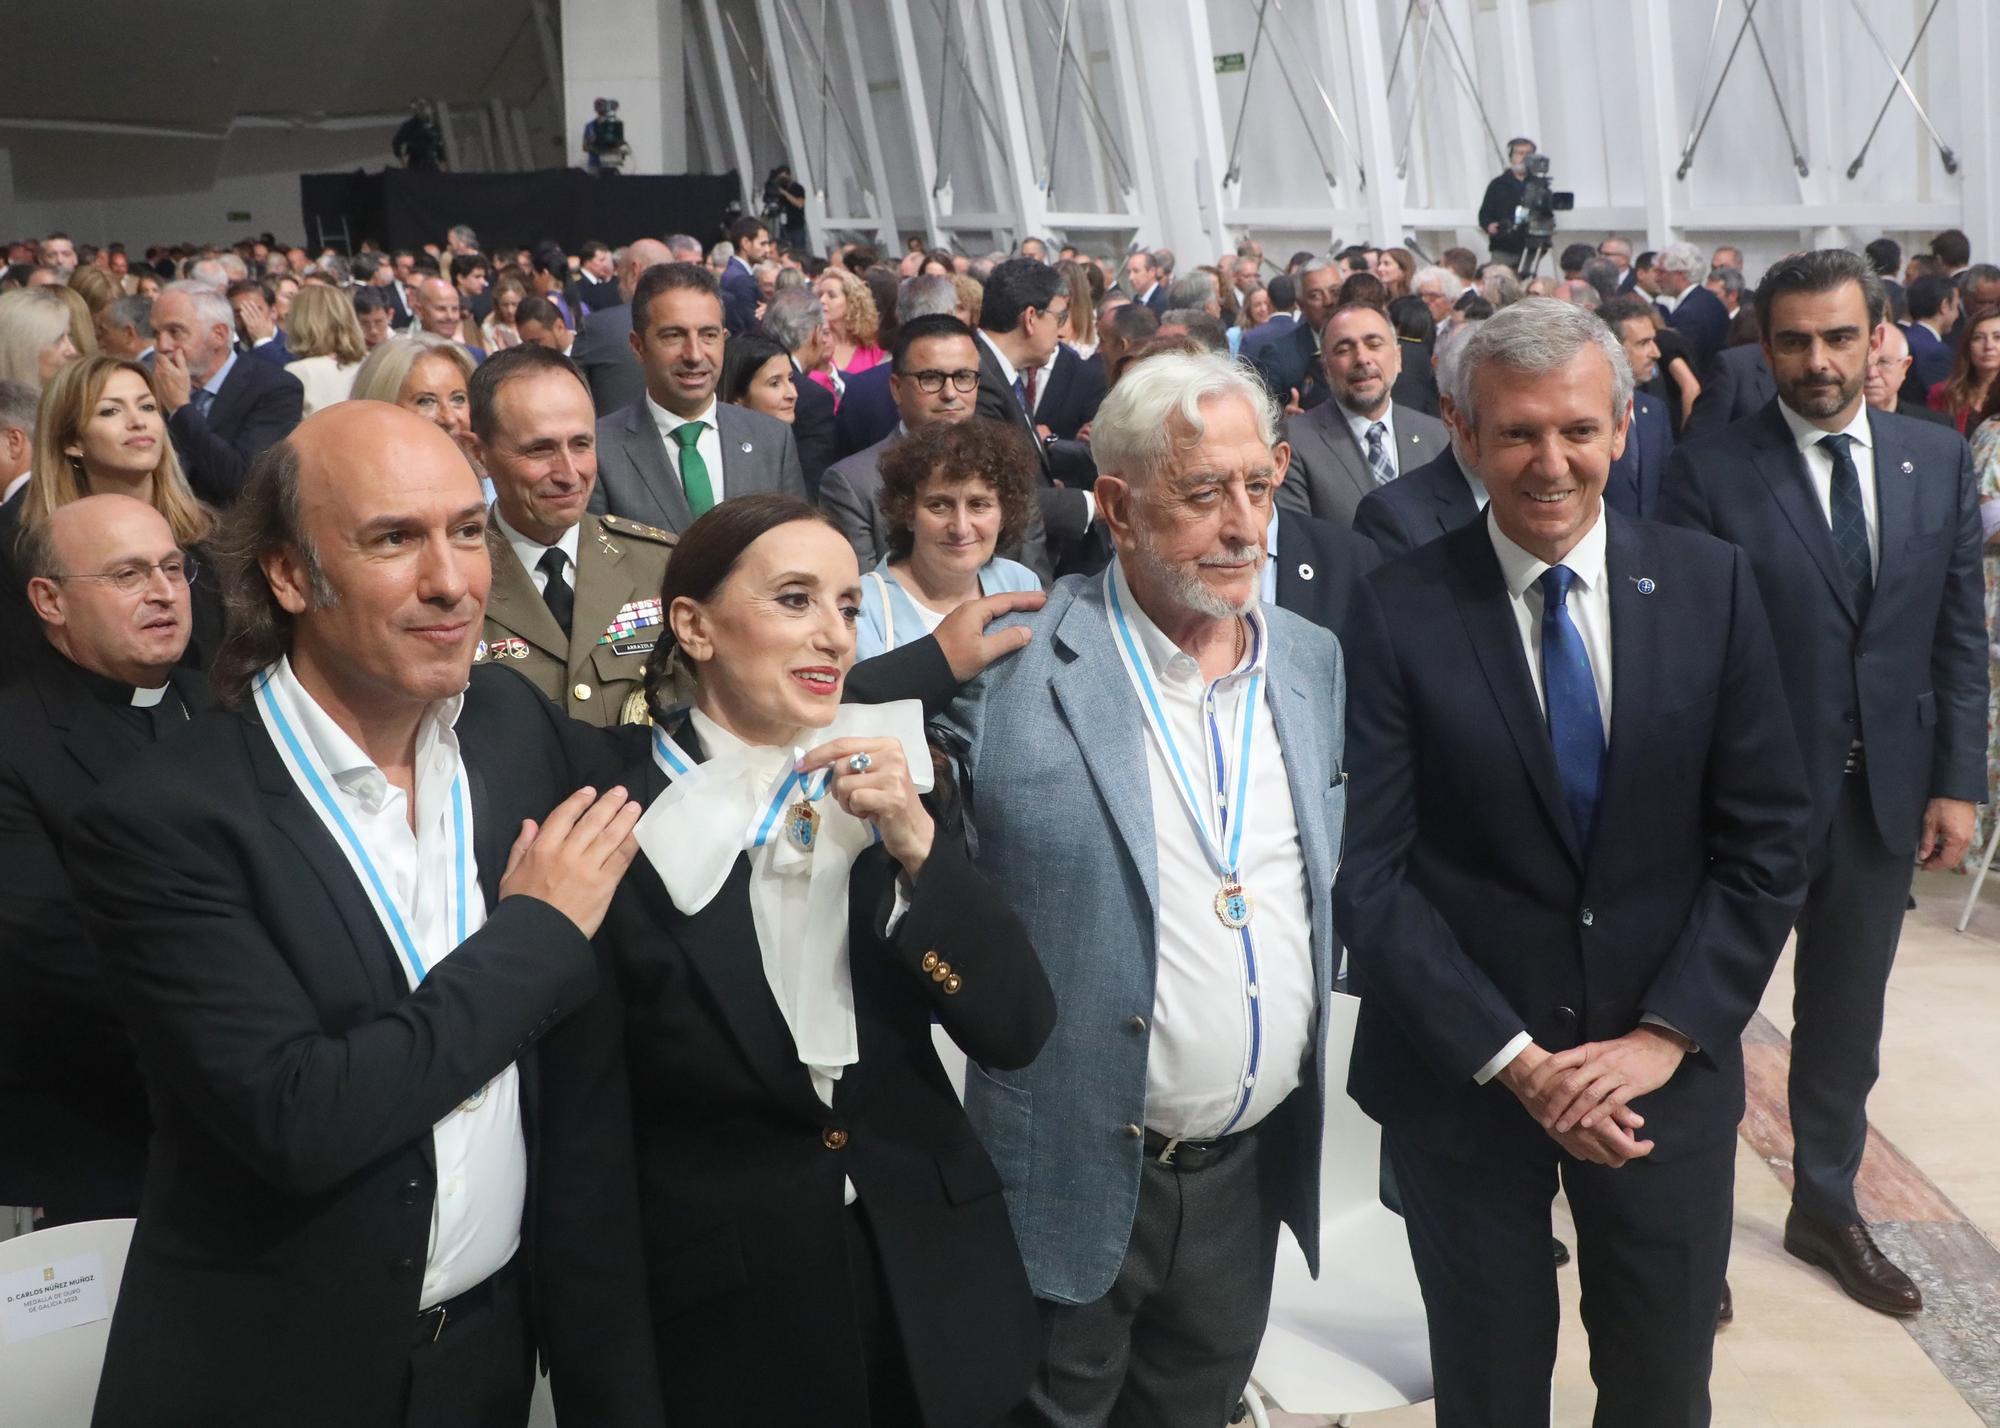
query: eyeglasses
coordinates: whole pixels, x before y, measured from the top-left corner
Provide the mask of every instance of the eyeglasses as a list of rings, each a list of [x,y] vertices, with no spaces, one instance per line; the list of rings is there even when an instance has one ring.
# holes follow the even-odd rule
[[[199,571],[194,557],[177,555],[156,563],[131,563],[109,572],[97,574],[56,575],[49,577],[56,581],[88,581],[106,584],[121,595],[133,595],[150,585],[155,571],[164,576],[170,586],[190,586]]]
[[[1059,325],[1066,320],[1069,314],[1069,306],[1066,304],[1060,308],[1053,307],[1041,309],[1042,313]]]
[[[904,374],[916,383],[921,392],[931,395],[941,394],[947,379],[958,393],[969,393],[977,388],[980,375],[978,369],[959,369],[954,371],[926,370]]]

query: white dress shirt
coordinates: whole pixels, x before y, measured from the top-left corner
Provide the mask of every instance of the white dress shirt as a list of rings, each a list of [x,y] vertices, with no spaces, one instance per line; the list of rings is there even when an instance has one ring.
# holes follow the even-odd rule
[[[281,657],[267,686],[298,736],[329,778],[334,798],[383,880],[428,967],[454,951],[449,915],[452,860],[453,783],[463,768],[454,728],[464,695],[441,701],[426,714],[418,731],[415,758],[416,818],[413,833],[405,795],[314,700]],[[432,1128],[437,1181],[420,1302],[410,1306],[413,1313],[471,1289],[505,1266],[518,1250],[527,1176],[517,1068],[510,1064],[488,1084],[478,1106],[455,1108]],[[485,901],[475,886],[464,911],[468,928],[475,932],[485,919]],[[300,793],[341,843],[320,803],[302,786]],[[398,956],[404,975],[414,983],[416,973]]]
[[[983,329],[976,329],[977,340],[996,360],[1002,372],[1005,384],[1011,396],[1013,392],[1013,384],[1021,374],[1005,354]],[[1094,493],[1086,490],[1083,494],[1087,509],[1086,525],[1095,524],[1097,510]],[[1035,405],[1039,404],[1041,389],[1045,384],[1038,379]],[[1032,415],[1028,419],[1032,426]]]
[[[1877,477],[1868,404],[1864,400],[1842,433],[1852,438],[1848,451],[1857,471],[1871,557],[1871,576],[1879,574],[1880,543]],[[1778,408],[1802,457],[1821,511],[1831,529],[1831,484],[1833,469],[1833,454],[1819,443],[1829,434],[1793,411],[1781,400]]]
[[[1385,407],[1380,419],[1363,416],[1342,404],[1337,404],[1366,463],[1368,444],[1367,434],[1370,427],[1378,423],[1384,427],[1384,444],[1391,463],[1398,476],[1402,475],[1400,453],[1397,445],[1393,401]]]
[[[1148,1059],[1146,1124],[1169,1138],[1205,1139],[1254,1127],[1299,1085],[1316,1015],[1309,901],[1297,820],[1270,706],[1268,677],[1259,683],[1246,824],[1239,877],[1253,901],[1254,976],[1239,933],[1222,924],[1213,905],[1221,882],[1190,822],[1171,766],[1150,732],[1144,738],[1155,832],[1159,897],[1154,1005]],[[1268,631],[1260,610],[1248,616],[1256,630],[1237,669],[1210,685],[1191,656],[1180,650],[1137,605],[1121,566],[1113,565],[1118,598],[1159,696],[1168,727],[1203,792],[1215,789],[1207,720],[1212,714],[1231,754],[1252,673],[1268,673]]]
[[[508,523],[496,504],[493,509],[493,516],[509,546],[526,570],[537,592],[545,593],[548,577],[539,564],[550,547],[519,532]],[[562,572],[565,583],[574,591],[579,550],[580,525],[571,525],[553,547],[561,549],[566,557]]]
[[[717,404],[713,398],[706,410],[692,418],[681,418],[661,406],[648,394],[645,400],[650,414],[665,446],[669,463],[678,478],[681,464],[681,446],[673,433],[690,419],[704,423],[704,429],[697,438],[696,449],[706,466],[714,502],[719,505],[726,497],[723,449],[717,422]]]

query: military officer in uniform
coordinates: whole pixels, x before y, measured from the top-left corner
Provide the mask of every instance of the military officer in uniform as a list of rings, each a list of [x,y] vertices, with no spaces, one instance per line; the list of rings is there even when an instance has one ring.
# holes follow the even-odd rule
[[[586,384],[570,360],[548,348],[524,344],[496,354],[475,373],[470,390],[472,428],[481,459],[495,486],[493,537],[508,550],[496,550],[482,644],[474,661],[498,663],[518,671],[573,716],[599,726],[644,721],[643,671],[663,624],[658,595],[675,535],[639,522],[586,510],[597,476],[594,407]]]

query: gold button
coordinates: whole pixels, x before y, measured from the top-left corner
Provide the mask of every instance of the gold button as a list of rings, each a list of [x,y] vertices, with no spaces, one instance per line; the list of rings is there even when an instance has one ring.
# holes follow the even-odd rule
[[[1127,1138],[1138,1139],[1143,1138],[1143,1131],[1139,1125],[1129,1123],[1123,1127],[1123,1133]]]
[[[580,700],[588,700],[592,695],[592,688],[588,684],[580,683],[573,688],[574,697]]]
[[[927,973],[931,972],[939,965],[940,959],[935,951],[927,951],[920,964],[923,971]]]
[[[940,960],[930,970],[932,981],[942,983],[953,973],[949,962]]]
[[[848,1141],[848,1134],[845,1130],[838,1128],[828,1128],[823,1132],[822,1141],[824,1146],[830,1150],[838,1151],[844,1148]]]
[[[942,985],[943,992],[947,995],[956,995],[962,987],[962,978],[957,974],[952,974],[946,977]]]
[[[1136,1032],[1145,1032],[1147,1025],[1145,1018],[1141,1015],[1135,1014],[1130,1019],[1129,1024],[1131,1029]]]

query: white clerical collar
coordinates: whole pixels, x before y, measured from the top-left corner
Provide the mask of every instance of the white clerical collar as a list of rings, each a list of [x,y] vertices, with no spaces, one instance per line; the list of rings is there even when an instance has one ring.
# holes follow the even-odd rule
[[[1841,434],[1848,436],[1857,444],[1873,451],[1873,442],[1868,403],[1864,400],[1848,423],[1835,434],[1817,426],[1796,412],[1780,399],[1777,405],[1796,447],[1802,454],[1815,446],[1828,435]]]
[[[1489,504],[1486,520],[1487,529],[1509,593],[1516,598],[1521,597],[1551,566],[1515,543],[1501,531]],[[1559,562],[1570,569],[1580,583],[1588,590],[1600,589],[1606,573],[1606,525],[1610,511],[1600,502],[1598,516],[1590,528]]]
[[[392,787],[379,767],[316,701],[297,678],[286,655],[269,668],[268,688],[284,709],[285,715],[341,790],[360,801],[369,814],[378,813],[386,803]],[[454,727],[465,698],[462,691],[429,706],[420,725],[416,745],[417,764],[429,757],[449,761],[456,756],[456,741],[441,749],[440,731]]]
[[[161,704],[170,686],[164,684],[156,688],[138,687],[133,688],[130,701],[132,707],[151,708]]]
[[[532,574],[536,571],[546,551],[552,547],[519,532],[505,518],[497,502],[492,509],[493,517],[513,551],[525,569]],[[572,571],[578,567],[580,524],[568,528],[553,547],[562,550]]]
[[[653,421],[664,436],[690,421],[702,422],[711,430],[718,429],[716,419],[717,400],[712,396],[707,408],[693,417],[683,418],[673,413],[659,404],[648,393],[645,400]]]
[[[1198,668],[1198,663],[1167,636],[1137,602],[1127,579],[1121,557],[1111,562],[1111,573],[1119,606],[1127,624],[1137,639],[1147,664],[1155,675],[1164,678],[1170,671]],[[1244,617],[1255,627],[1256,637],[1248,641],[1244,657],[1227,678],[1262,670],[1267,662],[1269,642],[1262,609],[1254,604]]]

